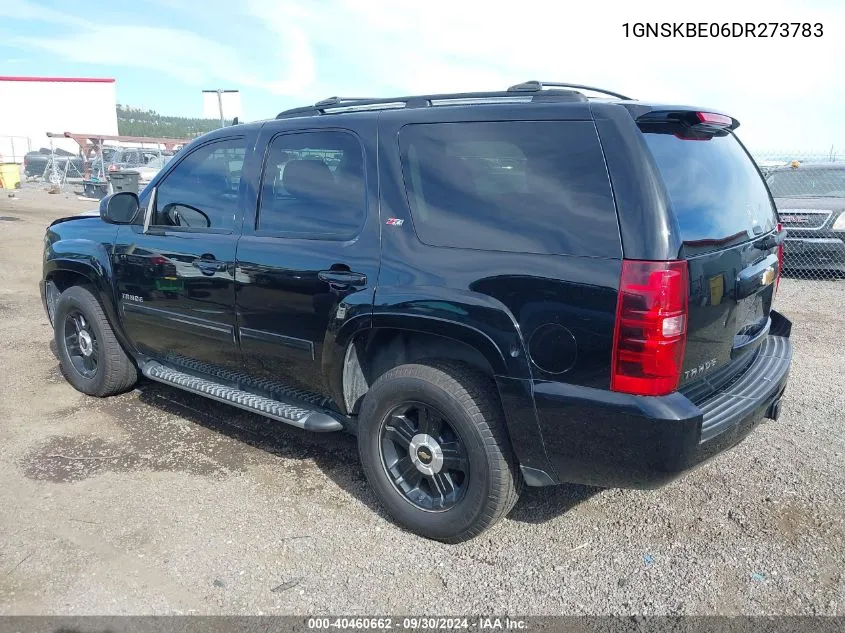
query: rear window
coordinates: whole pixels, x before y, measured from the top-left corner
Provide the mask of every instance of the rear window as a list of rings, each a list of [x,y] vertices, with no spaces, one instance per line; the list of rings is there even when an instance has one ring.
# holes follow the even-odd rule
[[[621,250],[614,204],[596,129],[592,122],[521,121],[418,124],[406,125],[400,132],[403,172],[415,230],[421,242],[435,246],[531,253],[619,257]]]
[[[643,134],[665,183],[673,210],[679,223],[681,239],[686,247],[702,252],[717,250],[756,237],[776,228],[776,216],[765,184],[751,159],[734,136],[730,133],[701,140],[681,139],[670,132],[664,133],[654,131]]]
[[[772,195],[778,198],[801,197],[845,197],[845,168],[837,169],[805,169],[797,168],[783,171],[772,172],[768,177],[768,182]]]

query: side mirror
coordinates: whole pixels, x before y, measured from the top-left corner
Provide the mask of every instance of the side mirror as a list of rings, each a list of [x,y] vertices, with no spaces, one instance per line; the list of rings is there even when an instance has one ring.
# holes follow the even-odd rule
[[[131,224],[138,214],[140,209],[140,204],[138,196],[134,193],[130,192],[119,192],[106,197],[101,200],[99,210],[101,218],[106,222],[113,224]]]

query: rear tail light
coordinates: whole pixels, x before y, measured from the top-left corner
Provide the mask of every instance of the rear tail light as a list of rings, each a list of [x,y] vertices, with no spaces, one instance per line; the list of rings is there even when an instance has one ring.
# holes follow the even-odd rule
[[[783,230],[782,223],[778,222],[776,227],[779,240],[777,248],[778,268],[775,284],[775,294],[777,294],[779,283],[783,273],[784,255],[783,237],[782,232]]]
[[[669,394],[677,389],[682,369],[687,328],[689,292],[687,264],[684,260],[663,262],[623,260],[617,307],[612,358],[611,387],[613,391],[653,396]]]

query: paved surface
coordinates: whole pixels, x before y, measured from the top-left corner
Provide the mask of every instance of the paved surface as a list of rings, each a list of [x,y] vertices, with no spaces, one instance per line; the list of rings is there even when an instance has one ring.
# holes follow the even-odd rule
[[[364,481],[353,438],[340,435],[316,436],[161,386],[146,386],[119,397],[100,400],[77,393],[62,378],[50,348],[51,332],[37,294],[43,231],[48,220],[93,207],[71,195],[49,195],[37,188],[26,188],[14,201],[1,194],[0,215],[18,218],[0,225],[0,614],[286,613],[660,613],[845,614],[845,412],[845,357],[842,340],[845,282],[783,281],[776,305],[794,320],[795,363],[781,421],[764,425],[740,446],[660,491],[645,492],[593,489],[574,486],[528,491],[508,518],[476,540],[455,547],[428,542],[397,529],[387,518]]]

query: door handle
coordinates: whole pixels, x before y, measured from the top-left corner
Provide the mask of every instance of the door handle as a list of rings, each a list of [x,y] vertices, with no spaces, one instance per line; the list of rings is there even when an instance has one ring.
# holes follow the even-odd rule
[[[342,286],[348,286],[353,285],[357,286],[366,285],[367,281],[366,275],[359,273],[349,271],[335,270],[318,271],[318,279],[334,284]]]

